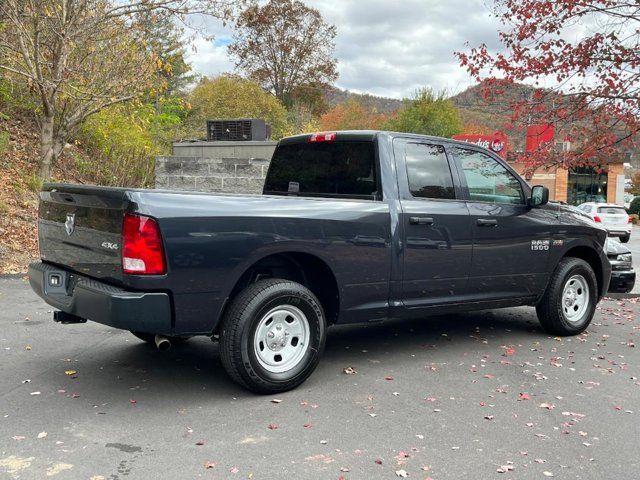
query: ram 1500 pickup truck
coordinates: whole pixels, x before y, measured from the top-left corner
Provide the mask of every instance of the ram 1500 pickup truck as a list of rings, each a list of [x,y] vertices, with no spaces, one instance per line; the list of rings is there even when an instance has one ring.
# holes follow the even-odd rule
[[[607,232],[568,208],[548,202],[548,190],[542,186],[531,187],[500,157],[478,146],[442,138],[376,131],[348,131],[295,136],[279,141],[270,164],[262,195],[214,194],[46,183],[39,195],[39,244],[42,261],[30,265],[29,276],[33,290],[57,310],[53,318],[62,323],[82,323],[87,319],[131,332],[162,349],[178,340],[202,334],[219,340],[222,365],[235,381],[254,392],[271,393],[294,388],[307,379],[321,358],[328,326],[514,306],[535,306],[541,326],[552,335],[575,335],[587,329],[599,300],[607,291],[612,268],[603,249]]]

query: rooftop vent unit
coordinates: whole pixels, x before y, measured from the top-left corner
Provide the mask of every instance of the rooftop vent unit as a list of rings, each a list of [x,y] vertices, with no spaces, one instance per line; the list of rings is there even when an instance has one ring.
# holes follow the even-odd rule
[[[207,120],[207,141],[263,141],[267,140],[268,134],[268,127],[263,119],[220,119],[216,120]]]

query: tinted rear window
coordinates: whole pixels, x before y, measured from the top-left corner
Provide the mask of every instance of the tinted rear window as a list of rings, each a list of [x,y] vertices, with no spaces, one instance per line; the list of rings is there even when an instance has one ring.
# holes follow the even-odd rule
[[[626,212],[624,208],[620,207],[599,207],[598,209],[598,213],[607,214],[613,214],[618,215],[625,214],[626,216]]]
[[[303,143],[278,146],[270,165],[264,188],[264,194],[283,194],[319,196],[335,196],[361,198],[375,198],[377,187],[374,147],[374,142],[351,142]]]

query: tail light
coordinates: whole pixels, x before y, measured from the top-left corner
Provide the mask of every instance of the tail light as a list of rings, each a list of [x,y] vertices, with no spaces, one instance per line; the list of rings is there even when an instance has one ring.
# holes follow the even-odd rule
[[[594,222],[598,223],[602,223],[602,222],[601,218],[597,215],[594,215],[593,218]]]
[[[629,224],[633,223],[633,219],[630,215],[628,218],[628,222],[626,223],[631,223]]]
[[[334,142],[336,139],[336,133],[334,132],[318,132],[320,133],[316,133],[312,134],[308,141],[311,143]]]
[[[162,241],[158,224],[155,219],[140,215],[125,214],[123,219],[122,238],[122,264],[124,273],[140,275],[160,275],[166,273],[166,265]]]

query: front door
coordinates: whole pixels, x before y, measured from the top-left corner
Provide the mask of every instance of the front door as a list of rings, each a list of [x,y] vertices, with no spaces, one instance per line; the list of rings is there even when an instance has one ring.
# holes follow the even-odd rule
[[[522,183],[505,165],[488,154],[476,149],[455,146],[448,149],[456,160],[462,181],[466,186],[467,203],[473,234],[473,258],[469,281],[469,293],[480,300],[504,299],[537,295],[546,280],[547,263],[553,240],[549,225],[553,224],[547,217],[553,214],[547,210],[529,207]]]
[[[436,142],[397,138],[394,145],[401,204],[401,225],[403,234],[402,295],[403,304],[410,308],[425,307],[461,300],[466,292],[471,262],[472,236],[466,203],[460,197],[461,191],[454,187],[453,175],[458,175],[450,166],[444,147]]]

